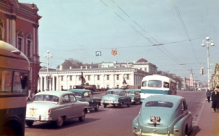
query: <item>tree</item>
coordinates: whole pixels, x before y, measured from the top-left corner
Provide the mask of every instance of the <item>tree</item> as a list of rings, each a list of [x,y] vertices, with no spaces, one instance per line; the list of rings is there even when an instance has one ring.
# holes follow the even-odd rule
[[[70,67],[75,68],[80,68],[80,66],[83,66],[83,63],[79,61],[72,58],[69,59],[64,61],[64,63],[62,63],[63,69],[69,69]]]

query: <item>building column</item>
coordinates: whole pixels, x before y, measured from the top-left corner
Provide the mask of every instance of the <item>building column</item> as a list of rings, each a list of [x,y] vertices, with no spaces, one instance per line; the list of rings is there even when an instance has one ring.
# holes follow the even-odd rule
[[[63,89],[68,89],[68,86],[67,75],[63,76],[65,77],[65,86],[63,86]]]
[[[44,90],[43,89],[43,76],[41,76],[39,77],[40,81],[40,91]]]
[[[57,76],[53,76],[53,81],[52,86],[53,86],[52,88],[55,92],[55,77]]]
[[[102,74],[102,87],[104,88],[105,87],[104,84],[104,74]]]
[[[74,79],[74,85],[76,85],[77,74],[76,76],[75,74]]]
[[[112,74],[112,79],[111,88],[115,88],[115,74]]]
[[[94,73],[92,77],[93,81],[93,85],[95,85],[95,75]]]
[[[6,20],[6,42],[9,43],[10,43],[10,36],[9,38],[10,33],[9,28],[10,30],[10,22],[8,17]]]
[[[15,48],[16,46],[16,16],[14,15],[12,15],[11,26],[11,43]]]

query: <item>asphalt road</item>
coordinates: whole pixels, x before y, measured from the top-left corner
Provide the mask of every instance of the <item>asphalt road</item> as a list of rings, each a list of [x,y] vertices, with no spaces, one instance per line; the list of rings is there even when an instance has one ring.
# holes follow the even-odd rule
[[[28,128],[26,125],[25,132],[25,136],[131,136],[132,134],[131,129],[131,125],[133,120],[137,115],[140,109],[140,105],[131,105],[129,108],[126,106],[124,104],[122,108],[113,107],[111,106],[107,106],[107,108],[103,108],[103,106],[100,106],[100,110],[98,112],[92,111],[90,113],[86,114],[86,118],[84,122],[79,122],[78,119],[74,119],[65,123],[63,127],[58,129],[53,125],[49,123],[44,123],[38,122],[34,123],[32,128]],[[178,91],[178,95],[185,97],[188,105],[188,110],[191,111],[194,118],[194,122],[195,122],[197,117],[200,113],[199,112],[200,107],[202,104],[203,100],[205,100],[205,92],[201,92],[197,91],[198,92],[182,91]],[[95,93],[94,96],[100,97],[105,93]]]

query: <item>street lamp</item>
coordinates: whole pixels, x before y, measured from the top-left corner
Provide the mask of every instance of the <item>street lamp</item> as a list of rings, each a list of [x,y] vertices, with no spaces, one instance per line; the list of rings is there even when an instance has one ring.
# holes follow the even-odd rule
[[[44,54],[44,57],[47,58],[47,79],[46,77],[47,85],[47,90],[49,90],[49,58],[53,57],[52,56],[52,55],[49,51],[48,49],[47,53]]]
[[[209,44],[212,46],[214,46],[214,44],[213,40],[210,40],[210,37],[206,37],[206,41],[204,40],[203,39],[202,44],[203,48],[206,44],[207,46],[206,45],[207,49],[207,63],[208,77],[208,89],[210,89],[210,69],[209,56],[210,56],[209,51]]]

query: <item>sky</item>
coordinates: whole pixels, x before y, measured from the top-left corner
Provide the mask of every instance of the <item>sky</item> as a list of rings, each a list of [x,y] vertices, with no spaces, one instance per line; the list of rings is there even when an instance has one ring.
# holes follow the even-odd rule
[[[44,56],[48,49],[53,57],[49,59],[50,67],[55,68],[66,60],[72,58],[85,63],[116,62],[133,62],[143,58],[156,65],[159,70],[175,74],[181,76],[188,78],[192,70],[194,79],[207,82],[207,42],[206,37],[210,37],[216,46],[209,45],[210,61],[210,75],[214,72],[215,64],[219,62],[219,40],[218,36],[219,28],[219,0],[130,0],[44,0],[19,0],[20,3],[35,3],[39,9],[38,14],[43,17],[39,21],[39,51],[41,66],[47,66],[47,60]],[[114,56],[110,53],[113,49],[117,50],[118,54]],[[204,67],[205,75],[200,75],[200,69]],[[96,56],[96,51],[101,51],[101,56]],[[205,47],[201,47],[204,40]]]

